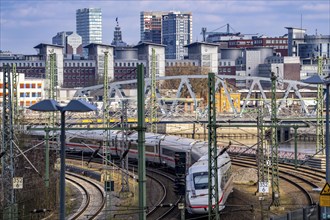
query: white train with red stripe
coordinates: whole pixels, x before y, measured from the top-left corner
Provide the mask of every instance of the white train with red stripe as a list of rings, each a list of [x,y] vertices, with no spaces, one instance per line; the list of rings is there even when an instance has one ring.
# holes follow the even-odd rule
[[[165,165],[176,170],[180,161],[175,157],[179,154],[184,156],[186,175],[186,207],[189,213],[199,214],[208,213],[208,146],[207,142],[186,138],[161,134],[145,133],[145,142],[146,162]],[[66,147],[68,151],[85,152],[92,153],[96,151],[102,154],[103,149],[102,145],[104,137],[104,131],[98,130],[73,130],[66,130]],[[138,156],[137,142],[138,138],[137,132],[130,131],[127,136],[123,135],[122,131],[111,131],[109,136],[110,140],[110,151],[111,155],[121,157],[125,150],[129,159],[137,160]],[[218,174],[219,190],[219,203],[222,210],[229,194],[232,190],[231,164],[229,155],[225,152],[218,157],[219,175]],[[39,139],[44,139],[44,131],[34,131],[30,133],[39,136]],[[123,145],[127,142],[127,146]]]
[[[209,181],[208,172],[208,156],[209,155],[205,154],[196,162],[189,168],[186,177],[186,207],[188,212],[194,214],[204,214],[208,212],[208,204],[209,200],[208,185]],[[225,207],[225,203],[229,195],[233,189],[233,180],[231,168],[231,163],[229,155],[225,152],[218,157],[218,184],[219,202],[218,200],[220,211]],[[213,199],[212,204],[214,205],[216,204]],[[214,182],[214,180],[211,181]]]

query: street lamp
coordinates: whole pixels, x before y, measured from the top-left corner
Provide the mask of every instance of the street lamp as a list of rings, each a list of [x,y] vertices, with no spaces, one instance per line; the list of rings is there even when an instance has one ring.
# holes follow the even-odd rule
[[[54,100],[47,99],[39,102],[29,107],[30,110],[46,112],[56,111],[60,111],[61,115],[61,129],[60,141],[61,145],[60,150],[60,159],[61,163],[60,174],[60,219],[63,220],[65,219],[65,163],[65,111],[78,112],[84,112],[95,111],[96,107],[87,102],[80,100],[72,100],[65,106],[61,106]]]

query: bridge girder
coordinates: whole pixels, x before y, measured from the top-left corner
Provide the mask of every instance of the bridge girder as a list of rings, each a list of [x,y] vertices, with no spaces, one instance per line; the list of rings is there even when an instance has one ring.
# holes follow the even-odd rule
[[[249,107],[255,100],[252,96],[252,93],[258,92],[260,94],[260,100],[268,111],[270,117],[271,109],[271,101],[270,103],[271,96],[267,97],[266,92],[269,91],[263,84],[271,84],[270,78],[260,77],[233,76],[225,75],[217,75],[217,79],[215,85],[216,92],[221,85],[224,89],[224,93],[228,100],[230,105],[232,114],[237,117],[244,117]],[[194,91],[191,81],[197,79],[207,79],[207,75],[181,75],[179,76],[172,76],[156,77],[156,81],[179,80],[180,82],[176,90],[176,93],[172,103],[168,105],[162,100],[166,99],[165,95],[160,93],[160,88],[156,87],[157,104],[162,115],[170,115],[175,112],[177,108],[180,104],[179,100],[182,94],[183,87],[186,87],[196,110],[198,99]],[[299,81],[289,80],[281,80],[282,85],[286,85],[284,89],[277,91],[277,96],[281,93],[281,97],[277,97],[277,114],[281,117],[281,111],[286,110],[286,103],[291,100],[290,95],[295,96],[295,102],[299,109],[298,113],[300,117],[306,117],[315,116],[315,111],[308,108],[306,104],[299,88],[303,88],[307,87],[312,88],[317,86],[310,85]],[[226,81],[231,79],[240,80],[249,80],[249,88],[246,90],[247,94],[244,100],[241,100],[241,110],[236,109],[230,97],[230,92],[226,83]],[[114,101],[114,97],[118,97],[120,99],[128,99],[124,87],[128,85],[136,84],[137,80],[128,80],[126,81],[120,81],[109,83],[109,92],[108,97],[112,97],[109,100],[109,104]],[[76,92],[75,97],[89,97],[92,93],[103,89],[103,85],[95,85],[97,86],[86,87],[81,89]],[[152,82],[151,78],[145,78],[145,95],[150,97],[150,87]],[[161,83],[157,83],[157,85],[161,85]]]

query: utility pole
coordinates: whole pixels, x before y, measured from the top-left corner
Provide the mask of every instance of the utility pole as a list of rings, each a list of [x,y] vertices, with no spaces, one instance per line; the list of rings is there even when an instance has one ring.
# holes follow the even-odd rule
[[[138,112],[138,124],[137,128],[138,134],[138,177],[139,197],[139,220],[146,220],[146,169],[145,146],[145,114],[144,107],[145,103],[144,94],[144,68],[143,64],[139,64],[138,67],[137,86],[138,86],[137,90]]]
[[[271,90],[272,94],[271,101],[271,126],[272,124],[271,133],[271,155],[272,177],[272,201],[271,206],[275,206],[276,207],[280,206],[280,201],[279,180],[279,176],[278,155],[278,147],[277,122],[278,124],[277,115],[276,93],[276,85],[277,77],[273,71],[271,74]]]
[[[265,161],[264,142],[264,138],[265,134],[264,130],[264,126],[263,116],[264,118],[263,111],[263,107],[259,106],[258,109],[257,128],[258,141],[257,150],[257,156],[258,174],[258,178],[259,188],[258,192],[261,193],[266,193],[259,190],[262,190],[268,188],[268,180],[266,180],[265,175]]]
[[[103,82],[104,86],[103,101],[103,127],[106,128],[104,132],[103,139],[103,168],[102,172],[104,184],[106,200],[105,210],[106,208],[105,215],[107,219],[108,214],[108,210],[111,209],[111,188],[112,181],[111,183],[110,164],[111,159],[110,148],[110,142],[109,144],[110,136],[109,122],[110,120],[110,110],[108,92],[109,83],[108,80],[108,51],[104,51],[104,69]]]
[[[16,71],[16,64],[13,64],[12,69],[12,76],[13,80],[12,87],[12,101],[13,107],[12,105],[13,113],[13,123],[16,127],[16,130],[20,129],[19,128],[19,112],[18,95],[18,83],[19,79],[18,74]]]
[[[151,61],[152,59],[151,68],[151,87],[150,106],[150,115],[149,122],[151,125],[151,132],[153,133],[157,133],[157,123],[156,125],[157,119],[157,109],[156,90],[156,73],[157,67],[156,69],[157,64],[155,50],[156,49],[152,48],[152,56]]]
[[[3,93],[2,126],[2,144],[1,148],[2,178],[2,185],[3,201],[2,205],[3,215],[3,219],[9,219],[11,220],[18,219],[18,212],[17,208],[16,197],[14,188],[13,183],[15,172],[13,141],[14,135],[13,122],[12,99],[12,89],[10,67],[9,65],[3,67]]]
[[[213,219],[218,220],[220,219],[219,210],[219,204],[218,181],[218,168],[217,159],[218,155],[217,150],[217,136],[216,129],[217,127],[216,122],[215,87],[215,73],[209,73],[208,76],[208,128],[209,126],[208,133],[208,177],[209,181],[208,188],[209,199],[208,204],[208,218],[209,220]]]
[[[56,62],[56,54],[54,53],[50,53],[49,58],[48,64],[46,67],[46,77],[48,84],[47,92],[48,90],[47,98],[52,100],[56,100],[57,102],[57,94],[56,89],[57,85]],[[54,110],[53,112],[48,112],[48,125],[45,129],[45,175],[44,179],[46,188],[50,187],[49,186],[49,157],[50,159],[49,152],[49,142],[50,138],[49,134],[50,130],[49,128],[55,128],[55,126],[57,119],[57,114]],[[53,130],[52,139],[55,140],[56,136],[56,132],[57,131]]]
[[[121,125],[123,129],[122,132],[122,156],[121,160],[122,172],[122,185],[121,192],[129,192],[129,184],[128,165],[128,158],[127,154],[129,149],[128,150],[127,141],[128,130],[127,115],[127,100],[122,100],[122,110]]]
[[[323,113],[324,105],[324,99],[323,88],[323,84],[318,84],[317,87],[317,97],[316,116],[317,123],[316,126],[316,152],[318,152],[322,149],[322,153],[325,154],[325,150],[324,127]],[[318,56],[317,60],[318,64],[318,72],[317,70],[318,75],[322,76],[323,68],[323,60],[321,56]]]

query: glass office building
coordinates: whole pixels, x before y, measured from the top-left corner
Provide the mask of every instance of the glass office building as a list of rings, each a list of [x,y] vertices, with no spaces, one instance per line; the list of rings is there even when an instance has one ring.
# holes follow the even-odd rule
[[[78,9],[76,12],[76,32],[82,37],[82,41],[83,47],[91,43],[102,43],[102,13],[100,8],[85,8],[83,9]],[[85,49],[84,50],[84,54],[86,54]]]

